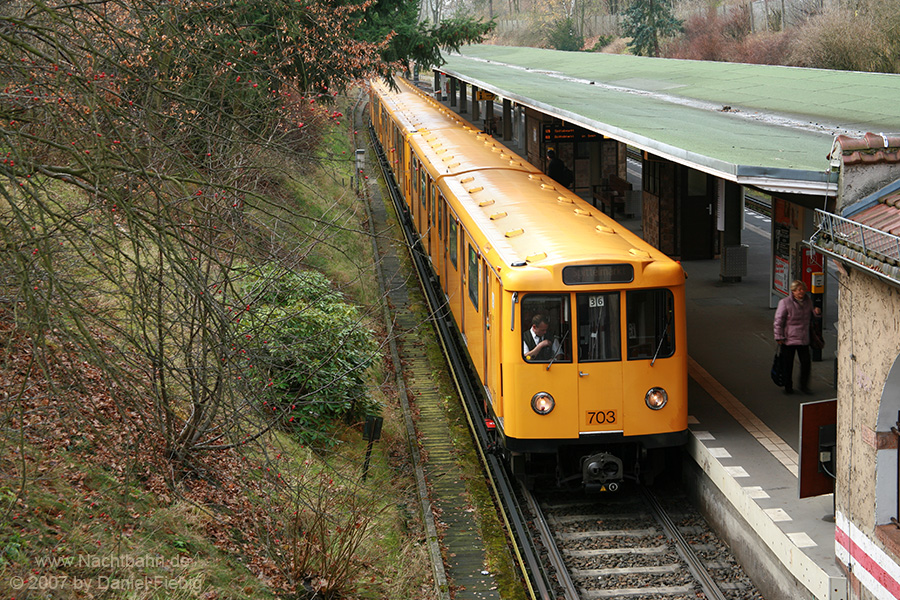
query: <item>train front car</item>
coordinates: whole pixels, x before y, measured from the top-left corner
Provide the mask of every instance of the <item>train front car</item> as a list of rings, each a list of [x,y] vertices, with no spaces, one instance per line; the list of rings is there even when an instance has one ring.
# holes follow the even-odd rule
[[[667,259],[655,259],[644,250],[635,249],[634,255],[589,263],[559,264],[544,268],[532,262],[507,277],[510,324],[503,346],[503,405],[496,419],[513,472],[529,486],[539,476],[555,472],[558,484],[580,482],[591,491],[615,491],[624,478],[649,481],[665,467],[665,452],[685,443],[687,426],[687,390],[684,303],[684,275],[680,266]]]
[[[559,485],[583,483],[587,490],[615,490],[624,479],[649,481],[664,468],[666,455],[687,440],[687,359],[683,269],[680,265],[542,173],[527,173],[496,169],[484,169],[441,179],[446,197],[457,199],[462,228],[472,233],[476,253],[466,244],[470,256],[482,264],[483,314],[464,313],[461,327],[486,390],[488,414],[497,426],[498,440],[515,474],[527,484],[550,473]],[[467,269],[467,280],[476,269]]]

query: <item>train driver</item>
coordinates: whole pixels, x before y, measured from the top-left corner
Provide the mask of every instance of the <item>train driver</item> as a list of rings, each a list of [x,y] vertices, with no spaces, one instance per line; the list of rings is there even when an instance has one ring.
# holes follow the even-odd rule
[[[555,356],[559,356],[563,353],[559,342],[555,337],[547,336],[549,325],[547,318],[541,314],[536,314],[532,319],[532,327],[523,333],[523,353],[526,360],[533,361],[549,361]]]

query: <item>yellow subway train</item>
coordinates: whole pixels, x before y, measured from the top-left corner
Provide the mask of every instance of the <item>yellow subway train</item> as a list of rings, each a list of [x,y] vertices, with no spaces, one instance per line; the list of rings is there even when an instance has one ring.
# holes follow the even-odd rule
[[[550,473],[559,485],[578,483],[590,490],[616,490],[623,480],[651,480],[663,467],[666,452],[685,443],[687,430],[687,365],[684,272],[681,266],[492,138],[404,80],[396,79],[396,90],[379,81],[371,84],[369,114],[375,134],[388,159],[406,207],[445,296],[451,314],[484,389],[485,418],[496,428],[497,444],[516,476],[528,484]]]

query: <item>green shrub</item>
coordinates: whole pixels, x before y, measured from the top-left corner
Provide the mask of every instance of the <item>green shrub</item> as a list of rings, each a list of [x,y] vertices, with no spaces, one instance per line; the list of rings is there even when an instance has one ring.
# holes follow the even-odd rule
[[[266,392],[262,395],[263,408],[306,442],[315,445],[327,445],[331,439],[328,433],[333,422],[341,418],[349,422],[363,416],[367,410],[364,376],[376,353],[372,332],[365,326],[361,313],[356,307],[346,303],[325,276],[315,271],[292,271],[266,266],[252,271],[246,285],[249,310],[240,325],[252,349],[248,358],[255,365],[251,372]]]
[[[603,48],[609,45],[615,40],[615,36],[611,35],[600,35],[590,51],[593,52],[602,52]]]
[[[570,17],[555,20],[551,24],[547,36],[547,42],[552,48],[565,51],[580,51],[584,45],[584,40],[583,36],[577,33],[574,20]]]

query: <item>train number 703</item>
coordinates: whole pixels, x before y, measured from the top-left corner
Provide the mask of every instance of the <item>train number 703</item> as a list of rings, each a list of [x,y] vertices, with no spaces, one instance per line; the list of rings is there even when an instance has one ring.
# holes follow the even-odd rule
[[[587,417],[587,424],[590,425],[611,424],[616,423],[616,411],[612,410],[607,411],[587,411],[586,415]]]

